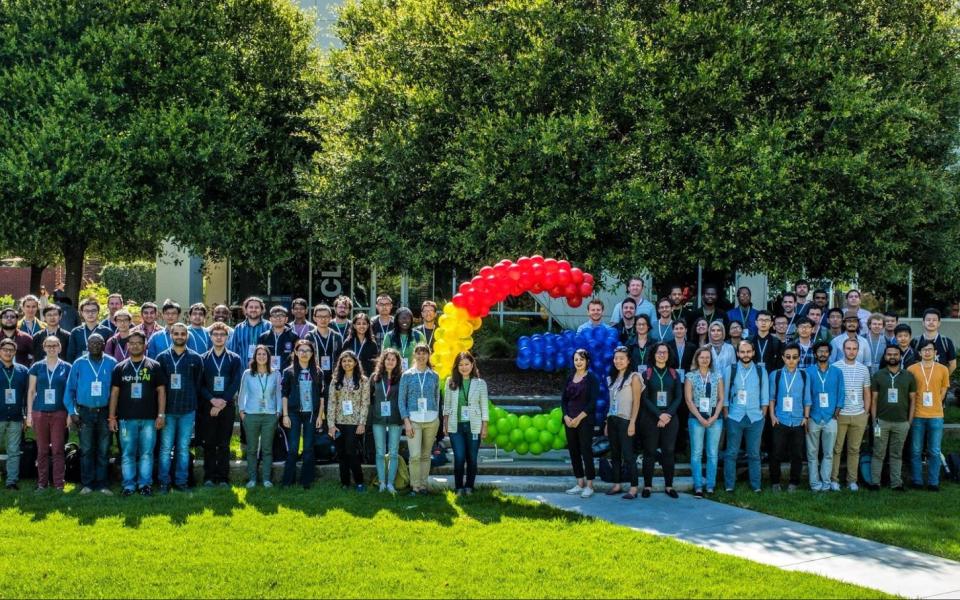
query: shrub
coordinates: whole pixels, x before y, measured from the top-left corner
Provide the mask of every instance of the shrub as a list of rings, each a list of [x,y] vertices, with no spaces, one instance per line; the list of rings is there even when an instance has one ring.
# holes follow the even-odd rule
[[[107,263],[100,272],[100,278],[103,285],[113,292],[120,293],[125,300],[133,300],[139,304],[156,298],[156,264],[148,261],[138,261],[129,263]]]

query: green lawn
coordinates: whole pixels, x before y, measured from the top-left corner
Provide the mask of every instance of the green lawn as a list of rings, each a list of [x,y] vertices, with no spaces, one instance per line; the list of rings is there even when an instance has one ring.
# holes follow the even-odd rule
[[[0,530],[5,559],[0,575],[0,597],[106,596],[139,597],[178,596],[227,597],[291,596],[408,597],[877,597],[878,592],[807,574],[785,571],[567,513],[491,491],[460,499],[448,494],[414,498],[345,492],[327,482],[311,490],[207,489],[164,497],[126,499],[30,492],[0,493]]]

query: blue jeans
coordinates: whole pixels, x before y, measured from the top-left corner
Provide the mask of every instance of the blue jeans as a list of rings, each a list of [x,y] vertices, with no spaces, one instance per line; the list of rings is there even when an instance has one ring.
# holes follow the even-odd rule
[[[470,423],[466,421],[457,423],[457,432],[449,434],[454,454],[454,470],[455,490],[467,488],[473,489],[477,472],[477,464],[480,442],[479,435],[474,435],[471,431]]]
[[[725,426],[727,431],[726,445],[724,463],[724,473],[725,487],[732,490],[735,486],[737,457],[742,440],[745,436],[749,478],[751,489],[756,490],[761,489],[761,470],[760,447],[765,418],[752,423],[745,415],[740,421],[735,421],[727,417]]]
[[[81,460],[81,486],[95,489],[108,487],[108,454],[111,433],[108,426],[108,407],[94,408],[78,406],[77,411],[80,419],[79,434],[79,445]]]
[[[122,457],[121,466],[123,489],[134,491],[138,483],[141,488],[151,485],[153,474],[153,455],[156,438],[155,421],[150,419],[137,419],[119,421]]]
[[[375,444],[377,478],[382,484],[393,485],[396,479],[398,467],[398,454],[401,431],[401,425],[391,425],[373,424],[373,433]],[[389,454],[389,467],[385,466],[385,454]],[[385,468],[388,470],[385,478]]]
[[[912,451],[911,455],[912,479],[915,484],[923,484],[922,455],[925,438],[927,443],[928,461],[928,468],[927,479],[929,485],[939,485],[939,481],[941,465],[941,442],[943,434],[944,418],[927,418],[915,417],[912,423],[911,430],[911,439]]]
[[[711,490],[715,489],[718,463],[719,443],[723,428],[723,419],[717,419],[709,428],[705,428],[694,416],[688,420],[688,426],[691,446],[690,459],[694,489],[701,491],[704,487],[704,478],[702,470],[702,455],[706,449],[706,479],[705,487]],[[703,445],[706,437],[706,448]]]
[[[315,463],[314,444],[315,422],[314,414],[310,412],[301,412],[297,410],[289,413],[291,425],[287,440],[289,446],[287,458],[285,462],[282,481],[283,485],[294,485],[296,478],[296,463],[301,435],[302,434],[304,447],[302,459],[301,474],[300,480],[302,485],[306,487],[311,485],[315,477]]]
[[[175,464],[174,483],[179,486],[187,486],[188,476],[190,443],[194,428],[196,413],[192,411],[184,414],[166,414],[165,423],[161,433],[161,437],[158,478],[161,485],[170,485],[171,449],[175,455]]]

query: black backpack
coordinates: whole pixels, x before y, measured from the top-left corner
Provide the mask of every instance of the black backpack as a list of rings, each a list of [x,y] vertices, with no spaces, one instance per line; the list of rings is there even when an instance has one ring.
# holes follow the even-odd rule
[[[727,403],[733,396],[734,381],[739,367],[739,361],[730,366],[730,376],[728,382]],[[760,385],[762,390],[763,376],[762,369],[758,363],[754,363]]]
[[[772,394],[771,398],[775,399],[779,397],[779,386],[782,373],[782,369],[778,369],[775,374],[774,382],[775,382],[773,394]],[[802,380],[801,399],[805,396],[805,391],[807,380],[807,373],[802,369],[797,368]]]

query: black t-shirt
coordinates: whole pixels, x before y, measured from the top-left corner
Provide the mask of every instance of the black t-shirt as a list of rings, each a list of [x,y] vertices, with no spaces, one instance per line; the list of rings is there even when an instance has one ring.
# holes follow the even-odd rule
[[[957,358],[955,347],[951,339],[942,335],[938,334],[934,340],[934,345],[936,352],[935,360],[945,366],[949,367],[949,363]],[[912,340],[911,345],[917,355],[919,355],[917,348],[923,335]],[[920,362],[918,358],[913,362]]]
[[[143,358],[141,363],[135,363],[129,357],[115,366],[112,375],[112,386],[120,388],[117,407],[117,418],[122,419],[141,419],[152,420],[157,418],[158,410],[157,389],[166,385],[166,378],[159,363],[149,358]],[[132,398],[134,384],[140,382],[141,398]]]
[[[785,345],[782,341],[771,333],[762,339],[757,336],[752,336],[751,341],[755,351],[755,356],[754,361],[764,365],[768,373],[772,372],[783,367],[782,352]]]

